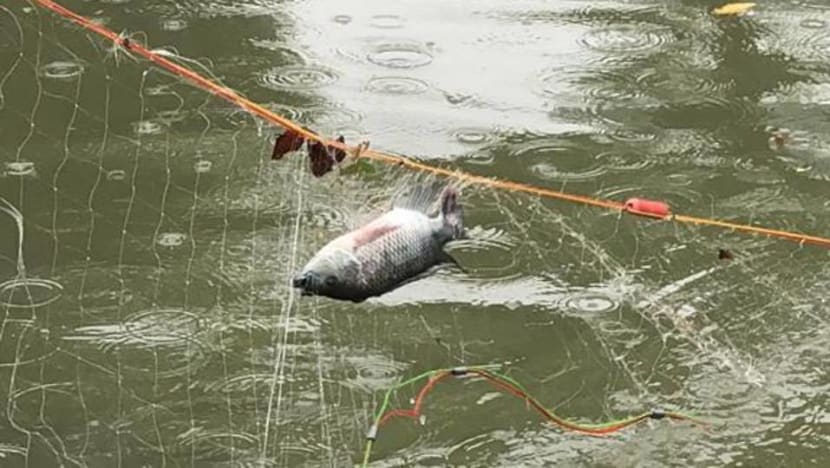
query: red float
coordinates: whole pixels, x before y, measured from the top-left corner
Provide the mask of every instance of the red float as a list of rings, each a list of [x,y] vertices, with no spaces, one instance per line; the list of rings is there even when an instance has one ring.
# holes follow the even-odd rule
[[[624,205],[624,210],[627,212],[638,215],[657,218],[667,218],[671,213],[669,205],[665,202],[640,198],[629,198]]]

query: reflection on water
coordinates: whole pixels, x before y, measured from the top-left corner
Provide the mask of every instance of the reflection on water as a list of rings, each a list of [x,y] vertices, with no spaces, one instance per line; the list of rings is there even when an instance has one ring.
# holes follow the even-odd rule
[[[360,460],[364,436],[384,389],[430,368],[496,362],[564,417],[599,422],[656,407],[693,411],[715,423],[708,432],[659,421],[605,440],[565,434],[535,419],[522,404],[474,380],[449,380],[426,399],[424,425],[399,420],[384,426],[372,456],[376,466],[435,464],[474,466],[568,465],[817,465],[828,453],[826,291],[830,277],[823,250],[711,229],[634,219],[590,208],[468,186],[461,195],[470,237],[450,247],[467,273],[449,268],[360,305],[297,296],[289,287],[289,277],[325,242],[388,208],[393,193],[423,180],[401,169],[362,163],[317,180],[300,154],[269,161],[275,129],[146,64],[113,59],[108,45],[21,0],[0,7],[0,194],[23,213],[25,277],[18,275],[17,226],[0,223],[0,395],[6,403],[0,428],[0,458],[14,466],[350,466]],[[482,174],[618,200],[638,195],[668,201],[676,211],[805,232],[828,233],[826,187],[830,174],[827,115],[830,36],[823,4],[773,2],[751,17],[715,19],[707,13],[713,2],[468,2],[300,1],[276,4],[259,0],[188,2],[66,2],[118,30],[141,31],[152,47],[171,46],[194,67],[286,117],[323,133]],[[404,386],[391,400],[393,407],[407,407],[417,388]],[[733,251],[734,260],[718,259],[718,249]]]

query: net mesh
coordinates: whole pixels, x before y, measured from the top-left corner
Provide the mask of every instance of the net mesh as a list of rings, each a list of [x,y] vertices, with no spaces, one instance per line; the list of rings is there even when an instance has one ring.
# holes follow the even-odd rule
[[[564,435],[540,425],[514,401],[468,381],[434,393],[426,427],[389,426],[389,441],[378,445],[380,464],[442,461],[510,465],[537,460],[575,460],[584,452],[600,463],[640,459],[664,450],[688,460],[725,460],[763,436],[800,422],[778,419],[775,406],[803,386],[826,386],[827,330],[823,309],[828,273],[821,262],[808,261],[826,252],[765,239],[641,220],[468,185],[463,193],[472,239],[454,248],[475,275],[446,271],[359,307],[296,296],[287,279],[325,240],[384,208],[394,193],[423,179],[400,168],[363,164],[322,179],[312,177],[302,156],[270,162],[275,129],[24,1],[0,5],[0,194],[3,198],[0,255],[0,390],[3,397],[0,458],[27,465],[190,466],[344,466],[356,461],[381,392],[403,377],[425,369],[484,362],[505,362],[511,374],[561,413],[597,420],[658,406],[693,409],[730,428],[686,444],[689,429],[647,429],[622,437],[629,444]],[[769,202],[781,194],[772,190],[720,200],[708,199],[702,187],[666,175],[672,185],[667,196],[677,206],[710,206],[712,214],[773,220]],[[351,129],[350,141],[361,135],[350,112],[315,101],[290,106],[274,101],[267,106],[327,135]],[[178,61],[219,80],[224,70],[210,62],[175,55]],[[633,189],[602,186],[596,193],[621,199]],[[717,262],[717,248],[723,244],[737,253],[735,261]],[[829,232],[828,223],[816,218],[811,230]],[[141,33],[125,32],[133,41],[152,42]],[[405,394],[392,403],[407,406]]]

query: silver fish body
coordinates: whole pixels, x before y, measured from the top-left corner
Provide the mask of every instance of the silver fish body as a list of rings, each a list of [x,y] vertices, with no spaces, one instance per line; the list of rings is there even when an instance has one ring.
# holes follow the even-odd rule
[[[432,217],[422,208],[396,207],[358,229],[343,235],[331,241],[316,254],[293,280],[293,286],[302,290],[304,295],[316,295],[357,302],[386,293],[420,276],[432,268],[443,263],[456,263],[442,248],[450,241],[464,237],[462,209],[458,201],[458,192],[453,188],[447,187],[441,194],[441,211]]]

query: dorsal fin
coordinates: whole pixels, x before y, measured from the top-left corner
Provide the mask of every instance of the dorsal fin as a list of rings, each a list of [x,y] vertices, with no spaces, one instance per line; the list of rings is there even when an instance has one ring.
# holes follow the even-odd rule
[[[423,181],[423,180],[414,185],[407,187],[393,197],[392,208],[403,208],[421,212],[430,215],[436,214],[435,206],[438,202],[445,185],[437,181]]]

